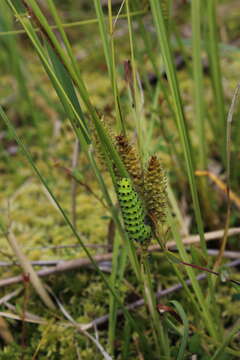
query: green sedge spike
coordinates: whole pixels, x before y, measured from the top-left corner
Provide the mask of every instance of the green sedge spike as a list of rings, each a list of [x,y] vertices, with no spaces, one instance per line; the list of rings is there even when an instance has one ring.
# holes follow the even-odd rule
[[[123,217],[125,228],[128,234],[130,240],[134,240],[138,241],[143,242],[151,238],[151,227],[144,222],[145,216],[141,201],[138,195],[134,190],[132,186],[130,178],[122,178],[118,183],[118,196],[121,209]]]

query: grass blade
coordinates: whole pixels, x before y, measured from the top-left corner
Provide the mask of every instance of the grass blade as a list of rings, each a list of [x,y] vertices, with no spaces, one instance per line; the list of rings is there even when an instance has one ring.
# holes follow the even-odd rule
[[[182,320],[184,329],[183,330],[183,334],[181,344],[178,351],[177,360],[183,360],[185,357],[185,352],[188,340],[189,332],[189,325],[188,321],[187,316],[181,304],[177,301],[171,301],[171,302],[175,307],[177,310],[177,312]]]
[[[197,189],[196,182],[194,175],[194,171],[191,145],[187,130],[184,116],[182,103],[173,59],[169,43],[169,39],[168,37],[162,12],[159,2],[156,0],[150,0],[151,8],[154,21],[161,50],[169,84],[172,95],[172,99],[177,121],[179,135],[184,153],[187,170],[188,177],[193,201],[194,209],[198,230],[201,240],[201,245],[202,249],[206,252],[206,244],[204,239],[204,235],[203,226],[199,202]]]

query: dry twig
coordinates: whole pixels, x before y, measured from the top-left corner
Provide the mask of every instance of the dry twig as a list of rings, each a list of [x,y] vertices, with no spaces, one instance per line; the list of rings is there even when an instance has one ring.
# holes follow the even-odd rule
[[[63,261],[58,264],[54,267],[50,269],[43,269],[35,273],[41,277],[49,275],[63,272],[77,268],[83,267],[91,265],[91,261],[87,258],[79,258],[81,259],[76,259],[68,261]],[[11,284],[17,283],[22,281],[22,276],[17,276],[9,278],[0,280],[0,288]],[[214,240],[222,237],[225,230],[218,230],[212,232],[206,233],[205,236],[206,241]],[[107,253],[105,254],[97,255],[93,257],[96,262],[100,262],[110,260],[112,259],[113,255],[112,253]],[[199,235],[193,235],[183,239],[183,243],[186,245],[190,245],[196,243],[200,241]],[[230,228],[228,232],[228,236],[232,236],[240,234],[240,228]],[[148,252],[153,252],[161,250],[159,245],[153,245],[148,248]],[[174,248],[176,245],[174,241],[167,242],[167,248]]]

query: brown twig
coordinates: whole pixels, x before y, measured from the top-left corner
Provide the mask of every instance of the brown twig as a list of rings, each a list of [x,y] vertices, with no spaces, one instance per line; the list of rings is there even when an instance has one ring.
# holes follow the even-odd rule
[[[68,261],[64,261],[60,263],[54,267],[50,269],[44,269],[37,272],[36,271],[37,275],[41,277],[63,272],[71,270],[82,267],[91,265],[91,261],[87,258],[79,258],[81,259],[76,259]],[[0,280],[0,288],[11,284],[18,283],[22,281],[22,276],[16,276],[9,278]],[[205,234],[206,241],[214,240],[222,237],[225,230],[219,230],[211,232]],[[197,243],[200,241],[199,235],[194,235],[184,238],[182,242],[186,245]],[[112,252],[105,254],[97,255],[93,257],[96,262],[111,260],[113,256]],[[231,228],[228,232],[228,236],[232,236],[240,234],[240,228]],[[160,245],[153,245],[148,248],[148,252],[153,252],[161,250]],[[171,241],[166,244],[168,249],[176,247],[176,243],[173,241]]]
[[[81,324],[80,327],[85,330],[91,329],[103,324],[107,322],[109,318],[109,315],[105,315],[98,318],[87,324]],[[156,298],[160,298],[164,296],[168,295],[183,288],[183,286],[181,283],[177,283],[168,288],[159,291],[155,294]],[[45,323],[45,321],[38,316],[32,314],[26,313],[25,321],[36,323]],[[144,305],[144,299],[142,298],[134,302],[126,305],[126,310],[133,310]],[[240,262],[240,259],[238,259],[224,265],[229,268],[239,266]],[[1,312],[0,315],[18,320],[22,320],[19,316],[12,314],[5,313]],[[207,274],[200,274],[196,278],[199,282],[206,278]],[[16,311],[16,307],[8,303],[4,304],[13,311]],[[123,314],[122,310],[118,310],[117,316],[121,316]],[[189,279],[185,281],[187,285],[191,285],[191,281]]]
[[[53,267],[61,263],[65,263],[66,261],[62,259],[56,259],[54,260],[42,260],[30,261],[31,265],[35,266],[44,267]],[[240,252],[236,251],[225,251],[224,254],[224,258],[235,259],[239,259],[240,257]],[[2,262],[0,260],[0,267],[4,267],[19,266],[19,264],[18,263]],[[208,249],[207,251],[209,255],[213,256],[217,256],[217,255],[219,252],[219,250],[217,249]],[[150,252],[158,251],[162,249],[158,249],[151,251],[150,250],[152,249],[149,249],[149,253]],[[108,248],[108,245],[105,245],[105,248]],[[101,262],[101,260],[98,261]],[[1,298],[0,300],[1,302]]]
[[[40,247],[42,246],[36,247],[29,247],[25,249],[27,250],[41,250],[56,249],[56,250],[68,248],[74,248],[81,247],[81,244],[77,243],[77,244],[59,245],[52,245],[46,246]],[[95,244],[85,243],[85,247],[90,248],[97,249],[108,248],[108,245],[106,244]],[[84,236],[81,232],[81,237],[85,237]]]
[[[239,259],[240,257],[240,252],[238,251],[224,251],[224,258],[235,259]],[[209,249],[208,252],[209,256],[210,255],[216,256],[219,252],[219,250],[217,249]]]

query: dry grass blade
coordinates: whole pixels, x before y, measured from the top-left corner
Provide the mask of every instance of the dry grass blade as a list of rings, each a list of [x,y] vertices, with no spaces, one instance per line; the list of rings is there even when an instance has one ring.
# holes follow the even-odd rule
[[[22,251],[12,231],[10,229],[5,235],[5,236],[9,243],[13,251],[17,257],[23,269],[25,274],[28,274],[30,278],[30,282],[31,282],[34,288],[46,306],[53,310],[55,309],[55,306],[50,297],[45,289],[43,284],[39,277],[33,268],[31,264],[27,258]]]
[[[200,176],[207,176],[214,182],[217,187],[227,195],[228,191],[228,186],[213,173],[209,171],[203,171],[199,170],[195,172],[195,175]],[[240,209],[240,197],[235,193],[231,190],[229,190],[229,197],[232,202]]]

